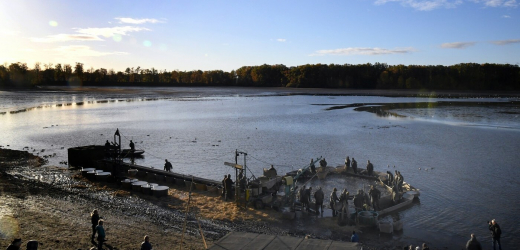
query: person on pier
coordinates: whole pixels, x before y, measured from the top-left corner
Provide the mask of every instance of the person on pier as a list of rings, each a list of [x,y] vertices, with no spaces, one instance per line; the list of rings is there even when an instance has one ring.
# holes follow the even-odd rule
[[[357,162],[353,157],[352,159],[352,163],[351,163],[354,174],[357,174]]]
[[[372,163],[368,160],[367,162],[367,166],[366,167],[368,175],[371,176],[373,175],[373,169],[374,167]]]
[[[348,172],[351,164],[351,161],[348,155],[345,160],[345,168],[344,168],[346,172]]]
[[[135,151],[135,145],[133,141],[131,140],[130,139],[130,144],[129,145],[132,152]]]
[[[172,172],[171,171],[173,167],[171,163],[166,159],[165,160],[164,170],[168,172]]]
[[[338,203],[340,201],[338,197],[336,191],[337,193],[337,188],[334,188],[330,196],[330,200],[329,204],[332,210],[332,214],[335,218],[338,212],[336,210],[336,203]]]

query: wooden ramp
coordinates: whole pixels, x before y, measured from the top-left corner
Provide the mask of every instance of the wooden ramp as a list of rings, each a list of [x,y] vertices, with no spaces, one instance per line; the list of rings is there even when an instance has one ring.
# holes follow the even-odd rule
[[[237,250],[241,249],[262,250],[305,250],[324,249],[333,250],[337,249],[350,250],[358,250],[358,243],[315,239],[307,239],[289,236],[281,236],[260,234],[239,232],[231,232],[216,242],[213,246],[209,247],[210,250]]]

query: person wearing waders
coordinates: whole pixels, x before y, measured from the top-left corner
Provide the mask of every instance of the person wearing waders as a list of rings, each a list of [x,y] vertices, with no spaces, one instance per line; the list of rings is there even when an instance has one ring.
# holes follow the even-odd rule
[[[492,241],[492,245],[494,250],[496,250],[496,244],[498,244],[498,246],[499,250],[501,250],[501,242],[500,244],[501,231],[500,227],[494,218],[490,223],[489,221],[489,230],[491,231]]]
[[[318,187],[317,191],[314,193],[315,201],[316,201],[315,206],[316,214],[320,214],[320,210],[321,208],[321,213],[323,213],[323,208],[324,194],[321,187]]]
[[[342,220],[346,218],[344,217],[348,218],[348,199],[349,191],[348,193],[347,189],[344,189],[341,194],[339,198],[340,204],[341,204],[340,213],[341,213],[340,217]]]
[[[373,186],[375,185],[371,185],[370,192],[369,190],[369,195],[371,199],[372,206],[374,209],[374,211],[379,211],[380,209],[379,205],[379,201],[381,194],[381,193],[378,189]]]
[[[103,226],[104,222],[102,219],[100,219],[97,226],[96,227],[96,232],[98,236],[97,235],[98,245],[98,250],[102,250],[102,246],[104,241],[105,241],[105,231]]]
[[[367,172],[369,176],[372,176],[373,172],[374,165],[373,167],[373,165],[368,159],[367,163],[367,167],[366,165]]]
[[[352,167],[354,174],[357,174],[357,162],[353,157],[352,159]]]
[[[232,199],[233,195],[233,192],[232,187],[234,183],[231,178],[231,174],[228,174],[228,176],[226,180],[226,195],[228,199]]]
[[[338,189],[334,188],[330,196],[330,202],[329,204],[332,210],[332,213],[333,217],[336,217],[337,213],[336,209],[335,211],[335,206],[338,201],[339,203],[339,200],[337,194],[336,195],[337,190]]]
[[[99,214],[97,209],[94,209],[92,213],[91,212],[91,216],[92,232],[91,239],[93,242],[95,237],[96,231],[96,226],[97,226],[100,219]]]

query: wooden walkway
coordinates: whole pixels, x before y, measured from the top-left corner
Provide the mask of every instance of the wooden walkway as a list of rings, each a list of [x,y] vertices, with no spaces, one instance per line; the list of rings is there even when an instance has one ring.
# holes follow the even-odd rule
[[[213,246],[209,247],[210,250],[237,250],[241,249],[256,250],[312,250],[316,249],[335,250],[358,250],[360,246],[358,243],[347,242],[316,239],[307,239],[289,236],[281,236],[260,234],[239,232],[231,232],[216,242]]]

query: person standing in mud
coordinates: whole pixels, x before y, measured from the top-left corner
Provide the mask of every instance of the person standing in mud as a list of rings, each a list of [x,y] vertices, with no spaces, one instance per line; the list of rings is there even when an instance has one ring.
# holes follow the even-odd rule
[[[102,250],[102,246],[106,236],[105,235],[105,230],[103,226],[104,222],[101,218],[98,222],[98,224],[96,227],[96,232],[98,236],[97,235],[98,245],[98,250]]]
[[[94,239],[96,232],[96,226],[97,226],[100,219],[99,214],[97,209],[94,209],[91,215],[92,233],[91,240],[94,241]]]
[[[152,246],[150,242],[149,241],[149,236],[147,235],[145,236],[144,237],[144,242],[141,243],[141,248],[139,249],[144,250],[152,250]]]
[[[351,163],[354,174],[357,174],[357,162],[353,157],[352,159],[352,163]]]
[[[343,218],[346,215],[348,215],[348,198],[349,192],[346,190],[348,189],[344,189],[341,194],[339,198],[340,203],[341,205],[340,212],[342,215]]]
[[[336,208],[336,203],[340,201],[339,200],[336,191],[337,193],[337,188],[334,188],[330,196],[330,200],[329,204],[332,210],[332,213],[333,217],[336,217],[337,213]]]
[[[381,194],[381,193],[378,189],[373,186],[375,185],[371,185],[370,192],[369,190],[369,195],[371,199],[372,206],[374,209],[374,211],[379,211],[380,209],[379,205],[379,201]]]
[[[231,174],[228,174],[226,181],[226,200],[228,199],[232,199],[233,195],[232,187],[234,183],[231,178]]]
[[[168,172],[172,172],[171,171],[173,167],[171,163],[166,159],[165,160],[164,170]]]
[[[321,213],[323,213],[323,208],[324,194],[321,187],[318,187],[317,191],[314,193],[314,197],[316,202],[315,201],[315,206],[316,214],[320,214],[320,210],[321,208]]]
[[[349,156],[347,156],[345,160],[345,169],[344,167],[345,171],[347,171],[348,173],[351,163]]]
[[[373,175],[373,169],[374,167],[372,163],[368,160],[367,162],[367,166],[366,167],[368,175],[371,176]]]

